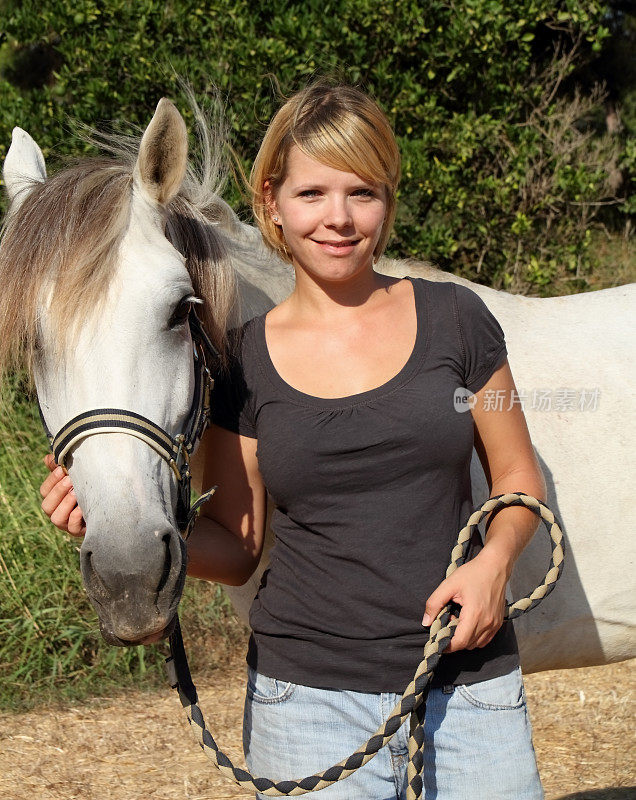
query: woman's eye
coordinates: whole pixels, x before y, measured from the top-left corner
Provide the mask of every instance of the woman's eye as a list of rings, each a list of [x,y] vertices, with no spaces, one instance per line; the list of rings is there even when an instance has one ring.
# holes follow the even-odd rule
[[[173,329],[185,323],[188,319],[191,308],[191,302],[189,298],[183,298],[177,305],[173,311],[168,323],[169,328]]]
[[[319,194],[317,190],[311,190],[307,189],[309,190],[304,190],[300,192],[299,196],[302,197],[315,197]]]
[[[375,197],[375,193],[372,189],[368,188],[361,188],[354,191],[354,196],[367,197]]]

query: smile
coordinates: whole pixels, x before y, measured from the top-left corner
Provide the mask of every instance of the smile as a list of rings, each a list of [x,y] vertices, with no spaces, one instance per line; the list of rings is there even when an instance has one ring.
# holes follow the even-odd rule
[[[324,241],[322,240],[313,240],[320,244],[335,246],[346,246],[356,244],[359,240]]]
[[[318,244],[321,248],[334,251],[347,252],[353,249],[354,246],[358,244],[360,240],[332,241],[325,241],[312,239],[314,243]]]

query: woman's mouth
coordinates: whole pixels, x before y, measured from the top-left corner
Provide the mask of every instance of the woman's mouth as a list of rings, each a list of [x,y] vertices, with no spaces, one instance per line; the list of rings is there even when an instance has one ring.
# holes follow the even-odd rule
[[[324,251],[334,254],[341,255],[345,255],[353,251],[354,247],[358,244],[360,240],[344,240],[340,241],[332,240],[314,240],[313,241]]]

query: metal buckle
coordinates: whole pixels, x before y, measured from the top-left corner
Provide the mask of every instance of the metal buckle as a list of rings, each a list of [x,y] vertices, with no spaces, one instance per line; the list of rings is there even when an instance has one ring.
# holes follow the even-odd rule
[[[185,440],[185,434],[178,434],[175,440],[179,442],[179,447],[176,456],[177,465],[182,459],[181,467],[184,463],[187,468],[186,473],[186,477],[190,476],[189,475],[189,459],[190,455],[187,444]]]

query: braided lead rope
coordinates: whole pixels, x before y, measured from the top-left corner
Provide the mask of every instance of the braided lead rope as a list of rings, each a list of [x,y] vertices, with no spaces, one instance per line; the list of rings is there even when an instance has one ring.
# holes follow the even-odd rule
[[[189,673],[178,626],[175,639],[171,639],[172,655],[166,660],[174,672],[180,649],[184,664],[176,667],[178,678],[173,675],[171,683],[177,689],[195,739],[214,766],[229,779],[243,788],[256,791],[266,796],[297,796],[313,791],[317,791],[347,777],[374,757],[391,739],[407,718],[411,718],[407,796],[408,800],[421,800],[422,784],[425,700],[434,671],[458,624],[458,607],[448,603],[431,624],[429,639],[424,648],[423,657],[411,682],[387,719],[363,745],[351,755],[324,771],[298,780],[275,781],[264,777],[254,777],[246,770],[235,766],[225,753],[221,751],[207,727]],[[523,505],[541,518],[550,535],[552,552],[549,569],[541,584],[527,597],[508,605],[504,618],[512,619],[533,608],[552,590],[563,569],[564,549],[564,537],[556,518],[547,506],[532,496],[519,492],[491,498],[471,515],[466,526],[459,531],[457,543],[453,549],[447,577],[465,562],[473,531],[486,514],[494,515],[507,506]]]
[[[445,576],[449,576],[464,563],[474,531],[485,516],[491,514],[486,531],[495,515],[508,506],[524,506],[540,517],[550,535],[551,553],[550,566],[542,582],[531,594],[526,597],[507,605],[503,619],[513,619],[537,606],[545,596],[551,592],[562,573],[564,561],[564,537],[560,527],[550,509],[534,497],[521,492],[492,497],[471,515],[465,527],[460,530],[457,542],[451,554],[451,560]],[[411,728],[409,740],[409,759],[407,771],[407,800],[421,800],[423,785],[425,695],[416,706],[411,717]],[[451,630],[449,642],[458,623],[458,619],[452,619],[448,625]]]
[[[550,566],[540,585],[527,596],[508,605],[503,619],[514,619],[535,607],[551,592],[562,573],[565,553],[564,535],[556,518],[550,509],[534,497],[521,492],[515,492],[491,498],[470,516],[466,526],[458,533],[458,544],[453,548],[450,565],[447,569],[446,577],[452,574],[463,561],[454,557],[460,542],[470,541],[473,532],[483,517],[492,512],[492,517],[505,507],[515,505],[524,506],[541,518],[550,536],[551,550],[551,559]],[[461,555],[466,555],[463,549]]]

